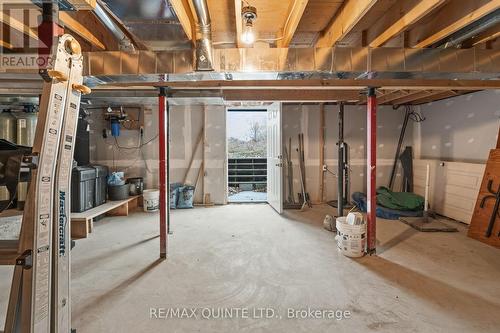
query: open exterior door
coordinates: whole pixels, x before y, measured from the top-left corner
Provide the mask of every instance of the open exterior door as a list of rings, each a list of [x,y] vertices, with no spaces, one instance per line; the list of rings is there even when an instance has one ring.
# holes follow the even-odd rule
[[[283,211],[282,188],[282,128],[281,103],[275,103],[267,109],[268,116],[267,127],[267,192],[268,202],[280,215]]]

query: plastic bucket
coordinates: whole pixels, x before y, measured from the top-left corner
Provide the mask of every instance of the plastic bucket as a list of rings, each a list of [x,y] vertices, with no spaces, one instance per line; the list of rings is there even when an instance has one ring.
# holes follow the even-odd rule
[[[160,202],[159,197],[160,193],[159,190],[153,189],[149,190],[144,190],[143,193],[143,208],[145,212],[157,212],[159,209],[159,202]]]
[[[338,217],[336,220],[337,235],[336,237],[338,249],[345,255],[349,257],[360,257],[364,256],[365,252],[366,240],[366,222],[359,225],[348,225],[346,217]]]

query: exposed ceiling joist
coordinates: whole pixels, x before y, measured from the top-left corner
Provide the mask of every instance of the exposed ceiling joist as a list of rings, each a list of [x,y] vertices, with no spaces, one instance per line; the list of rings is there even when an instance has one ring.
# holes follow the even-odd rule
[[[240,0],[234,0],[235,6],[234,4],[235,12],[235,17],[236,35],[236,39],[237,47],[240,48],[243,46],[242,44],[241,38],[243,26],[242,15],[241,13],[242,9],[242,1]]]
[[[471,92],[472,91],[466,91],[456,92],[452,90],[448,91],[441,91],[435,92],[419,99],[415,99],[410,103],[416,105],[426,103],[443,99]]]
[[[334,18],[322,34],[316,43],[316,47],[330,47],[332,46],[346,36],[371,8],[375,5],[378,0],[347,0]]]
[[[13,48],[12,44],[11,44],[7,42],[2,39],[0,39],[0,46],[4,48],[10,49],[14,49]]]
[[[500,0],[491,0],[486,3],[480,7],[472,11],[465,14],[465,15],[454,21],[450,22],[440,30],[434,33],[421,41],[414,46],[416,48],[423,48],[428,47],[440,41],[454,33],[479,19],[492,12],[500,8]],[[460,5],[458,2],[452,1],[447,5]],[[443,6],[443,12],[446,12],[446,8]]]
[[[418,91],[410,93],[406,96],[399,98],[391,100],[391,104],[400,105],[411,103],[412,101],[429,96],[432,92],[430,91],[424,90],[422,91]]]
[[[339,90],[333,91],[311,90],[269,90],[265,89],[261,90],[247,90],[244,89],[240,90],[223,90],[222,94],[225,100],[232,101],[238,100],[255,101],[295,101],[299,102],[304,101],[314,102],[329,101],[349,101],[354,102],[358,101],[360,96],[358,90]]]
[[[40,40],[36,31],[22,22],[15,18],[9,15],[5,12],[0,11],[0,23],[3,23],[9,26],[19,32],[24,34],[37,41],[39,41]]]
[[[379,104],[383,104],[388,103],[394,100],[404,97],[408,96],[411,93],[405,90],[395,90],[393,91],[388,93],[383,95],[383,96],[377,98],[377,103]]]
[[[277,46],[284,48],[288,47],[293,37],[306,8],[308,4],[309,0],[295,0],[290,3],[289,13],[283,29],[282,37],[283,38],[277,41]]]
[[[170,0],[170,2],[188,39],[193,41],[195,32],[195,22],[194,17],[191,10],[191,7],[188,0]]]
[[[496,89],[500,89],[500,80],[463,80],[429,79],[335,79],[331,80],[281,80],[277,81],[271,80],[236,80],[220,81],[216,80],[210,81],[168,82],[134,82],[133,85],[138,86],[166,86],[179,89],[218,89],[222,88],[227,89],[253,89],[257,90],[262,89],[277,90],[282,89],[299,90],[303,89],[316,90],[350,90],[357,89],[362,90],[368,87],[378,87],[384,89],[411,90],[473,90]],[[119,86],[128,86],[132,83],[114,83],[109,86],[121,87]]]
[[[97,48],[101,50],[106,50],[106,47],[102,41],[92,32],[80,21],[67,12],[60,12],[59,16],[61,21],[64,25],[64,26],[80,36],[81,37]]]
[[[498,25],[491,27],[493,28],[488,29],[474,37],[470,39],[470,40],[466,46],[475,46],[492,41],[500,37],[500,24]]]
[[[424,17],[433,11],[447,0],[422,0],[408,11],[402,15],[399,19],[374,39],[369,45],[372,47],[378,47],[384,45],[388,41],[400,33],[404,31]]]

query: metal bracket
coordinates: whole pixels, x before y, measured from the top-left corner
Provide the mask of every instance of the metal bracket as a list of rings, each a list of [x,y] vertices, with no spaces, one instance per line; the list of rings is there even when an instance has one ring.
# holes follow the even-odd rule
[[[16,266],[22,266],[24,270],[25,269],[30,269],[33,267],[33,263],[32,250],[26,250],[21,256],[16,259]]]

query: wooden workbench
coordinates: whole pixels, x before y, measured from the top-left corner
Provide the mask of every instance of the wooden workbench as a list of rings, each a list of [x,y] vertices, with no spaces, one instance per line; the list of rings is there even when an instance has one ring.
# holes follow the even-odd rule
[[[134,196],[127,199],[118,201],[109,201],[104,204],[81,213],[71,213],[71,236],[73,239],[82,238],[87,238],[89,233],[93,232],[93,219],[96,217],[104,214],[108,216],[128,216],[129,212],[135,210],[139,205],[140,196]]]

